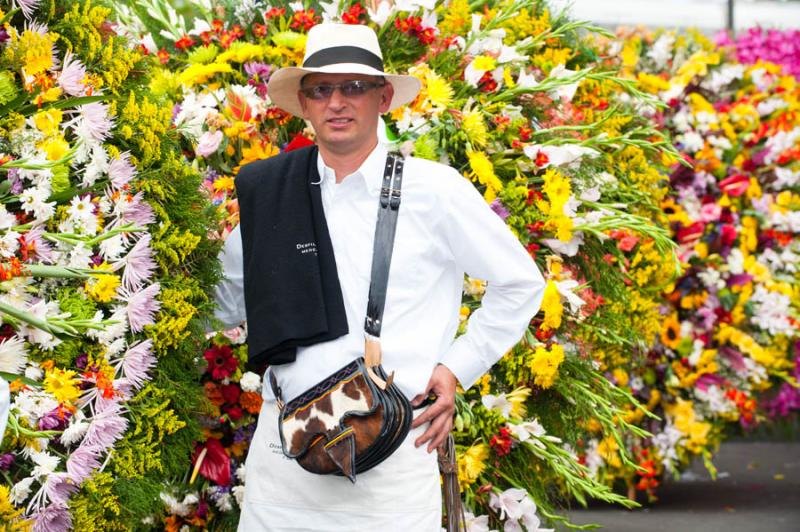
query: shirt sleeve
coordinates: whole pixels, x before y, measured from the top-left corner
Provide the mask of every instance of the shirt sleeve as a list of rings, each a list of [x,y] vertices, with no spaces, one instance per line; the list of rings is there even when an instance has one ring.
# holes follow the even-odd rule
[[[444,352],[439,361],[453,372],[465,390],[469,388],[521,338],[531,319],[540,308],[544,292],[545,282],[537,265],[517,238],[468,180],[458,175],[446,200],[444,228],[448,244],[459,269],[471,277],[487,281],[487,288],[480,308],[473,313],[467,323],[466,333],[456,339],[448,350]]]
[[[246,319],[244,300],[243,267],[243,257],[240,227],[236,226],[229,235],[219,256],[223,269],[224,279],[214,288],[214,297],[219,307],[215,310],[215,317],[221,321],[225,329],[229,329],[241,325]]]

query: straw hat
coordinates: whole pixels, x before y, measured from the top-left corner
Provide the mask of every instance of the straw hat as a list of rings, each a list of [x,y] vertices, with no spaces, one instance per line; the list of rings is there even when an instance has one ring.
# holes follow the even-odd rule
[[[394,87],[394,94],[389,110],[393,110],[413,100],[419,92],[421,85],[419,80],[413,76],[384,73],[382,55],[375,32],[369,27],[362,25],[324,23],[314,26],[308,33],[305,55],[302,67],[289,67],[281,68],[272,75],[268,83],[268,94],[272,102],[278,107],[296,116],[302,116],[302,109],[297,95],[302,77],[310,73],[361,74],[384,77]]]

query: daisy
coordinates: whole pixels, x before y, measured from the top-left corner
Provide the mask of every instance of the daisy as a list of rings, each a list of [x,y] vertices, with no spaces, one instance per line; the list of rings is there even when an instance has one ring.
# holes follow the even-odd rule
[[[28,354],[23,339],[18,336],[14,335],[0,341],[0,371],[15,374],[21,374],[26,366],[28,359]]]

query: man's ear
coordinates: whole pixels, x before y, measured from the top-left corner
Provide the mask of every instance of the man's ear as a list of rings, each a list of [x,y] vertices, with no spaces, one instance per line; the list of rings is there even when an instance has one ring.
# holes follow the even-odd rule
[[[392,101],[394,93],[394,89],[392,85],[387,81],[384,87],[382,87],[381,100],[379,110],[381,115],[388,111]]]

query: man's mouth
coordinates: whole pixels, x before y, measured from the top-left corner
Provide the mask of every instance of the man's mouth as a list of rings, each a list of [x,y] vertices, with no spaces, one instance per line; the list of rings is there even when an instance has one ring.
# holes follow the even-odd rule
[[[329,123],[336,124],[346,124],[352,122],[352,119],[348,118],[332,118],[327,120]]]

